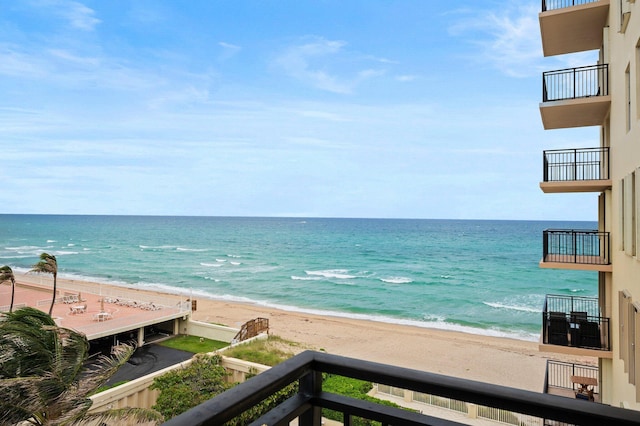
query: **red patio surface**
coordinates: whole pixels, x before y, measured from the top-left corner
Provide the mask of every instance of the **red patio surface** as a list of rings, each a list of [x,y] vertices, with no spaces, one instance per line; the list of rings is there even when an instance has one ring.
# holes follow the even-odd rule
[[[190,314],[190,304],[184,297],[169,295],[159,295],[149,292],[70,280],[58,280],[58,296],[51,315],[59,326],[83,332],[89,340],[164,322]],[[48,312],[52,298],[53,278],[37,275],[16,276],[14,309],[23,306],[28,306]],[[11,283],[0,284],[0,310],[8,310],[11,299]],[[152,303],[157,310],[148,310],[138,307],[114,303],[115,300],[122,301],[135,301],[138,306],[147,306]],[[62,301],[65,295],[79,296],[81,301],[67,304]],[[95,315],[100,312],[107,312],[111,314],[111,320],[97,321]],[[72,313],[72,307],[86,305],[86,310],[82,313]]]

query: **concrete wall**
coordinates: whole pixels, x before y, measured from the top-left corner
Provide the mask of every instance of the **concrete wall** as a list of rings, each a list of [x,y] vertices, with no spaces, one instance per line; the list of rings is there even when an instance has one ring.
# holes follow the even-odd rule
[[[154,405],[160,392],[148,389],[155,378],[175,369],[186,367],[192,362],[189,360],[167,368],[100,393],[91,397],[93,404],[90,412],[97,412],[109,409],[114,409],[127,407],[150,408]],[[257,374],[269,369],[270,367],[233,358],[223,356],[221,365],[227,369],[230,374],[227,380],[230,382],[244,382],[248,373]]]
[[[239,330],[234,328],[187,319],[188,320],[179,320],[178,323],[179,331],[175,334],[187,334],[225,342],[231,342]]]

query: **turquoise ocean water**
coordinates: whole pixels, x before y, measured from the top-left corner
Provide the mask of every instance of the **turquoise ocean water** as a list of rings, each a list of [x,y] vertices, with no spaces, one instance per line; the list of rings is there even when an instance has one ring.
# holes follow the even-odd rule
[[[27,272],[44,251],[57,256],[60,277],[85,279],[131,287],[148,288],[208,298],[254,303],[289,310],[375,320],[531,340],[537,340],[541,324],[541,312],[545,294],[597,296],[597,273],[539,269],[543,230],[547,228],[595,229],[597,223],[581,222],[357,219],[103,216],[0,215],[0,265],[8,264],[17,272]]]

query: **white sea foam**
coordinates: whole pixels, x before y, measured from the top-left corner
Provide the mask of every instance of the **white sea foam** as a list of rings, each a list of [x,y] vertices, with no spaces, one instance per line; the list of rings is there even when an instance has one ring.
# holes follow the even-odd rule
[[[58,242],[56,240],[46,240],[47,243],[51,243]]]
[[[310,281],[318,281],[323,279],[322,277],[316,276],[307,276],[303,277],[299,276],[291,276],[292,281],[293,280]]]
[[[221,264],[217,263],[212,263],[200,262],[200,264],[201,266],[210,267],[218,268],[222,266]]]
[[[221,263],[226,262],[226,259],[220,259],[216,258],[216,262],[220,262]]]
[[[541,309],[537,309],[526,306],[518,305],[509,305],[500,303],[490,302],[482,302],[486,305],[494,308],[501,309],[513,310],[518,311],[536,313],[541,313]]]
[[[177,247],[176,249],[177,251],[188,252],[204,252],[210,250],[208,249],[197,249],[191,248]]]
[[[309,271],[304,271],[307,275],[324,277],[325,278],[349,279],[356,278],[356,275],[348,274],[349,270],[337,269],[334,270]]]
[[[403,284],[412,283],[413,281],[412,279],[405,277],[391,277],[387,278],[380,278],[380,281],[387,283],[396,284]]]
[[[60,250],[58,251],[54,251],[50,253],[56,256],[75,255],[80,253],[76,251],[64,251]]]
[[[231,254],[227,254],[227,257],[234,258],[240,258],[243,256]]]

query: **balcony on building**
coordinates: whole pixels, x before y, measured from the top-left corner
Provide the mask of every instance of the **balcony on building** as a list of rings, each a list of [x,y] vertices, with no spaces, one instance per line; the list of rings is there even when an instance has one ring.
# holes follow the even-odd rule
[[[568,269],[605,272],[612,272],[612,267],[610,259],[610,236],[608,232],[593,230],[553,229],[543,230],[543,255],[539,265],[542,268]]]
[[[603,30],[606,25],[609,11],[609,0],[542,0],[542,11],[539,16],[542,43],[544,56],[550,56],[599,49],[603,43]]]
[[[597,298],[556,295],[546,295],[542,316],[542,333],[540,347],[540,351],[568,354],[582,356],[590,356],[604,358],[611,358],[610,328],[609,318],[601,316],[600,304]]]
[[[610,108],[611,100],[609,89],[608,64],[599,64],[590,66],[578,67],[544,72],[542,81],[543,89],[543,96],[540,111],[544,129],[550,129],[569,128],[591,126],[599,126],[603,124]]]
[[[586,400],[598,403],[602,403],[601,399],[599,383],[599,370],[597,366],[577,364],[553,360],[547,360],[544,388],[544,393],[570,398],[585,399],[579,395],[586,395]]]
[[[609,147],[603,147],[599,148],[545,150],[543,154],[543,180],[540,184],[541,189],[546,193],[601,192],[612,187],[609,172]]]
[[[330,374],[373,382],[378,384],[465,402],[476,407],[483,406],[512,413],[511,417],[520,420],[519,424],[555,425],[559,424],[602,425],[640,425],[636,411],[547,394],[534,392],[394,366],[317,352],[306,351],[238,385],[186,412],[167,421],[165,426],[177,426],[222,425],[250,410],[262,401],[269,399],[275,402],[270,410],[253,421],[243,423],[253,426],[267,425],[274,426],[284,426],[295,420],[299,426],[319,426],[323,423],[321,410],[328,409],[341,413],[344,425],[353,425],[357,418],[376,421],[383,425],[396,425],[415,426],[422,425],[459,426],[463,423],[434,415],[428,415],[416,410],[407,410],[352,398],[323,390],[323,374]],[[276,394],[291,384],[297,384],[297,391],[290,397],[282,402],[277,402]]]

